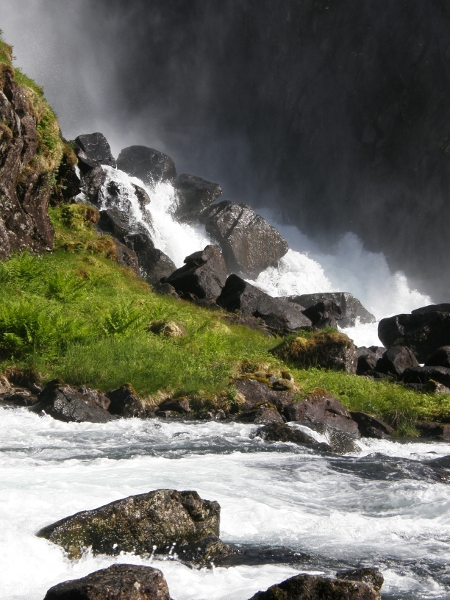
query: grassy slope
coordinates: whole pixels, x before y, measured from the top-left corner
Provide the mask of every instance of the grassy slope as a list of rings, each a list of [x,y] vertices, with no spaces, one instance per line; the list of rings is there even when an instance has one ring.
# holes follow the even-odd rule
[[[287,367],[267,352],[279,342],[246,328],[224,324],[222,312],[204,309],[185,302],[154,294],[144,282],[106,256],[113,256],[111,241],[107,236],[99,237],[92,227],[90,212],[78,204],[51,210],[56,233],[56,252],[42,257],[19,255],[0,265],[0,281],[3,293],[0,302],[0,370],[14,364],[20,367],[33,366],[47,379],[59,377],[72,384],[84,384],[106,390],[130,381],[142,396],[150,395],[161,389],[170,389],[177,393],[200,393],[207,407],[219,392],[229,389],[228,400],[234,399],[230,383],[236,374],[251,367],[256,370],[263,364],[268,371]],[[418,418],[442,418],[450,416],[450,398],[445,396],[418,394],[388,382],[376,382],[359,377],[316,369],[301,370],[287,364],[303,394],[319,386],[333,393],[350,409],[358,409],[382,416],[405,432],[410,431],[412,422]],[[173,320],[183,325],[188,334],[182,338],[164,338],[148,331],[149,324],[158,320]]]

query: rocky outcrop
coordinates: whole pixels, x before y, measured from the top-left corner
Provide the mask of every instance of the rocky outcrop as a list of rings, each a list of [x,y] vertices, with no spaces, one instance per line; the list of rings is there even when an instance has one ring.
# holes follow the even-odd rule
[[[418,421],[414,424],[419,433],[421,437],[441,441],[450,442],[450,423],[441,423],[429,421]]]
[[[443,346],[450,345],[450,312],[430,311],[418,312],[414,314],[402,314],[387,318],[381,320],[378,327],[378,335],[383,344],[388,348],[395,346],[406,346],[411,349],[420,363],[424,363],[436,350]]]
[[[238,311],[243,316],[253,316],[261,319],[269,329],[278,334],[287,334],[302,328],[311,329],[311,322],[302,312],[300,308],[285,300],[271,297],[243,279],[236,275],[230,275],[220,295],[217,299],[217,303],[226,310],[232,312]]]
[[[240,412],[235,419],[238,422],[259,424],[268,423],[283,423],[285,421],[278,411],[276,407],[267,402],[259,402],[251,409]]]
[[[117,168],[134,177],[138,178],[148,185],[166,181],[173,181],[176,176],[176,172],[175,165],[171,157],[157,150],[143,146],[136,145],[125,148],[121,151],[117,160]]]
[[[402,346],[391,346],[376,363],[376,371],[387,374],[391,374],[397,377],[401,376],[405,369],[410,368],[418,367],[419,364],[414,354],[408,347]]]
[[[173,185],[176,191],[177,199],[177,203],[176,216],[178,220],[185,222],[198,221],[200,213],[219,197],[223,193],[219,184],[207,181],[197,176],[185,174],[181,174],[175,180]]]
[[[236,390],[243,396],[245,400],[241,407],[244,411],[248,411],[260,403],[267,403],[276,406],[280,413],[283,413],[284,407],[292,403],[294,398],[294,391],[290,390],[277,390],[273,389],[271,380],[263,381],[249,377],[243,377],[242,379],[238,379],[235,383]]]
[[[110,403],[108,409],[110,414],[125,418],[146,418],[153,412],[136,393],[131,384],[125,384],[118,389],[107,392],[106,395]]]
[[[110,146],[104,135],[97,131],[96,133],[79,135],[73,142],[76,155],[77,155],[80,171],[84,174],[101,165],[106,165],[116,167],[116,161],[112,155]]]
[[[360,411],[350,411],[350,416],[357,424],[361,436],[378,439],[388,439],[394,431],[392,427],[383,421],[375,417]]]
[[[210,235],[219,243],[229,272],[238,274],[244,277],[254,278],[269,266],[275,266],[288,250],[288,245],[280,233],[246,204],[223,201],[204,210],[201,215],[201,219]]]
[[[80,558],[86,549],[91,548],[94,554],[119,555],[122,551],[145,555],[174,553],[182,560],[208,565],[218,556],[224,556],[230,553],[229,547],[220,541],[220,507],[217,502],[204,500],[194,491],[181,491],[162,489],[116,501],[93,510],[81,512],[61,520],[40,530],[37,535],[63,547],[70,558]],[[206,550],[199,555],[198,547]]]
[[[250,600],[365,600],[379,600],[380,596],[379,589],[373,586],[370,582],[340,578],[336,579],[313,575],[302,574],[290,578],[278,584],[272,586],[264,592],[258,592]],[[357,577],[357,573],[353,576]]]
[[[374,370],[376,367],[378,361],[383,355],[386,351],[386,348],[382,347],[371,346],[370,348],[362,347],[357,348],[357,356],[358,358],[356,374],[359,375],[364,375]]]
[[[290,296],[285,299],[300,305],[305,309],[309,309],[321,303],[328,303],[324,306],[333,307],[334,312],[336,312],[331,302],[339,307],[340,313],[332,315],[339,323],[340,327],[354,327],[358,319],[361,323],[372,323],[376,322],[376,318],[362,305],[360,301],[351,294],[347,292],[328,292],[324,293],[307,294],[295,296]]]
[[[219,249],[214,246],[210,245],[205,247],[202,251],[196,252],[184,259],[184,266],[176,270],[170,275],[162,279],[162,283],[167,283],[174,287],[180,297],[191,300],[199,300],[214,301],[221,293],[226,281],[226,266]]]
[[[409,384],[427,384],[432,381],[437,382],[449,388],[450,388],[450,368],[442,367],[425,366],[423,367],[416,367],[405,369],[401,377],[402,381]]]
[[[342,320],[343,317],[341,308],[332,300],[327,299],[322,301],[303,310],[303,314],[310,319],[315,328],[337,328],[338,321]]]
[[[107,411],[110,404],[110,400],[98,391],[83,387],[75,388],[70,386],[59,380],[53,380],[47,384],[39,395],[38,400],[30,409],[34,412],[47,414],[58,420],[69,422],[82,422],[105,423],[116,418]]]
[[[52,587],[48,590],[44,600],[107,600],[154,600],[170,600],[170,596],[167,583],[162,572],[155,568],[143,566],[124,564],[114,564],[107,568],[96,571],[82,578],[64,582]]]

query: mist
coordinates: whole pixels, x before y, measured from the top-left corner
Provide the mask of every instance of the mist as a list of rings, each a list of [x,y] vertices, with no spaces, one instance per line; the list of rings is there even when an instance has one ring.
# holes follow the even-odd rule
[[[144,144],[172,155],[178,169],[221,183],[224,198],[247,202],[256,208],[275,209],[283,226],[294,226],[313,242],[322,256],[331,255],[348,233],[362,241],[352,247],[356,255],[361,249],[382,257],[389,272],[404,272],[413,285],[437,301],[447,300],[449,275],[447,222],[450,216],[448,155],[450,151],[450,19],[448,3],[443,0],[396,2],[389,0],[342,0],[332,3],[303,0],[273,0],[209,3],[204,0],[129,0],[126,4],[117,0],[20,0],[1,0],[0,20],[6,41],[14,45],[16,64],[45,88],[46,95],[59,117],[63,135],[69,140],[84,132],[101,131],[108,139],[115,155],[129,144]],[[382,271],[374,271],[374,278],[383,276]],[[345,260],[351,262],[351,247]]]

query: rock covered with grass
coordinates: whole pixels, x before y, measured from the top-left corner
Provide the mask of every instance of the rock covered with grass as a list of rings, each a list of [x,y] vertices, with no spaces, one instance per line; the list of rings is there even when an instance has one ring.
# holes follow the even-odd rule
[[[80,558],[88,548],[95,554],[119,555],[122,551],[143,555],[163,554],[177,556],[181,560],[198,565],[208,565],[218,557],[223,557],[231,553],[230,547],[220,541],[220,505],[216,502],[201,499],[197,492],[161,489],[155,491],[126,498],[95,509],[81,512],[61,520],[40,530],[37,535],[63,547],[70,558]]]

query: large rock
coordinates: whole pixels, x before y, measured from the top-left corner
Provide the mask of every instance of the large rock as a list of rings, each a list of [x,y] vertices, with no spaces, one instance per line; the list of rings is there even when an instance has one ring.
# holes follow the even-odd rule
[[[275,266],[288,250],[288,245],[280,233],[246,204],[223,201],[206,209],[202,213],[201,218],[209,234],[220,244],[229,273],[236,273],[245,277],[256,277],[269,266]]]
[[[278,346],[272,349],[270,352],[288,362],[292,362],[299,368],[319,367],[337,371],[345,371],[352,374],[356,374],[357,363],[358,357],[356,348],[351,340],[347,335],[337,332],[317,332],[311,338],[297,337],[283,342]]]
[[[92,573],[83,578],[64,582],[56,585],[48,590],[44,600],[170,600],[170,596],[167,583],[162,572],[152,567],[124,564],[114,564],[107,568]]]
[[[312,322],[313,326],[317,328],[337,328],[338,321],[341,321],[343,317],[341,308],[333,300],[328,299],[321,301],[316,304],[304,309],[303,312]]]
[[[443,346],[450,345],[450,312],[434,311],[430,312],[426,311],[413,314],[401,314],[381,320],[378,327],[378,335],[383,344],[388,348],[395,346],[406,346],[411,349],[420,363],[425,362],[429,356],[439,348]]]
[[[365,347],[357,347],[357,367],[356,374],[363,375],[375,369],[377,362],[381,356],[377,357],[376,353],[369,348]]]
[[[331,446],[326,443],[319,443],[311,431],[311,433],[303,431],[304,430],[294,428],[284,423],[275,422],[266,425],[258,429],[255,435],[269,442],[277,442],[292,443],[303,446],[322,451],[331,451]]]
[[[229,312],[239,311],[242,316],[253,316],[262,319],[271,330],[278,334],[290,333],[303,328],[311,329],[311,322],[302,312],[300,308],[285,300],[278,298],[273,298],[236,275],[230,275],[220,295],[217,299],[217,303]]]
[[[421,367],[406,368],[401,377],[402,381],[409,384],[427,384],[431,381],[437,382],[449,388],[450,388],[450,368],[435,366],[427,366]]]
[[[414,354],[408,347],[402,346],[391,346],[376,363],[376,371],[387,374],[391,374],[400,377],[405,370],[405,369],[410,368],[418,367],[419,364]]]
[[[450,346],[444,346],[437,349],[432,355],[428,357],[424,364],[427,366],[440,366],[450,368]]]
[[[379,439],[387,439],[394,431],[394,429],[382,420],[360,411],[350,411],[351,418],[357,423],[360,434],[364,437]]]
[[[147,418],[152,411],[136,393],[131,384],[125,384],[117,389],[107,392],[106,395],[110,403],[108,409],[110,414],[126,418]]]
[[[263,403],[273,404],[282,413],[285,406],[292,404],[294,397],[294,391],[289,390],[283,391],[279,391],[269,387],[268,383],[251,378],[243,378],[237,380],[235,384],[236,390],[244,396],[245,400],[242,406],[243,411],[247,411],[253,408],[258,404]]]
[[[162,281],[173,286],[180,296],[187,299],[195,299],[215,301],[221,293],[226,281],[226,266],[219,249],[214,246],[210,245],[205,247],[202,251],[196,252],[184,259],[184,266],[176,270]]]
[[[199,214],[223,193],[219,184],[208,181],[196,176],[185,174],[181,174],[174,180],[174,187],[177,193],[178,206],[175,214],[178,220],[188,222],[198,220]]]
[[[302,574],[290,578],[278,584],[272,586],[264,592],[258,592],[250,600],[379,600],[380,596],[379,591],[370,584],[362,581],[339,579],[333,579],[314,575]]]
[[[117,167],[132,176],[138,178],[148,185],[166,181],[172,181],[176,176],[176,171],[173,159],[157,150],[143,146],[135,145],[123,149],[120,153],[117,160]]]
[[[82,173],[87,173],[94,168],[102,165],[106,165],[116,167],[116,161],[112,155],[110,146],[104,135],[97,131],[96,133],[79,135],[74,142],[75,148],[75,152],[78,158],[78,165]]]
[[[357,423],[353,420],[349,412],[339,400],[324,390],[318,389],[301,400],[285,407],[283,413],[287,420],[310,424],[322,424],[359,437],[359,431]]]
[[[411,311],[411,314],[425,314],[434,312],[438,311],[439,312],[450,312],[450,304],[448,303],[441,303],[439,304],[435,304],[429,305],[415,309]]]
[[[82,422],[105,423],[116,418],[107,411],[110,401],[107,397],[97,391],[82,387],[76,389],[66,384],[59,380],[53,380],[47,384],[39,395],[38,400],[30,409],[34,412],[42,412],[49,415],[58,420],[69,422]]]
[[[376,322],[375,316],[365,309],[361,302],[348,292],[328,292],[322,293],[307,294],[286,297],[290,301],[301,305],[304,309],[308,309],[322,302],[330,301],[335,303],[340,308],[341,312],[338,324],[342,327],[354,327],[358,318],[361,323],[372,323]]]
[[[197,492],[162,489],[147,493],[128,497],[91,510],[80,512],[43,528],[37,535],[63,547],[71,558],[80,558],[85,550],[90,548],[94,554],[118,555],[122,552],[130,552],[136,554],[168,554],[170,550],[184,560],[208,564],[217,556],[226,555],[229,551],[228,546],[219,541],[220,527],[220,505],[216,502],[201,499]],[[199,556],[197,548],[200,543],[207,551]]]

